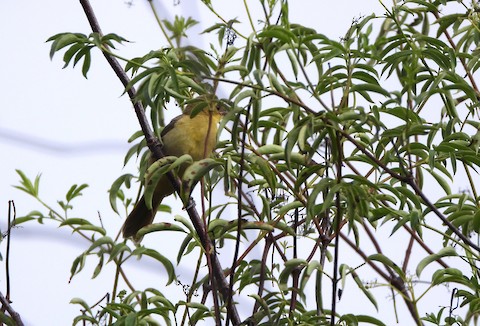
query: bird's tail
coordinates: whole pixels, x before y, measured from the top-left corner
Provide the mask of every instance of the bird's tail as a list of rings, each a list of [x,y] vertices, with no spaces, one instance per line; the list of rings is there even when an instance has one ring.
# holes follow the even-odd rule
[[[134,237],[141,228],[146,226],[152,223],[155,215],[157,211],[158,207],[161,202],[163,198],[156,199],[154,195],[152,206],[152,209],[148,209],[145,203],[144,197],[142,196],[128,216],[123,226],[122,231],[124,238]]]

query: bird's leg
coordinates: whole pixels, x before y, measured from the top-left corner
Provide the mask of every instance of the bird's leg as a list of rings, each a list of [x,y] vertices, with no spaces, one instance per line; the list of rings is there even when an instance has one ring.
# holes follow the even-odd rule
[[[194,207],[196,204],[192,196],[191,198],[190,196],[187,206],[185,206],[184,205],[183,210],[188,210]]]

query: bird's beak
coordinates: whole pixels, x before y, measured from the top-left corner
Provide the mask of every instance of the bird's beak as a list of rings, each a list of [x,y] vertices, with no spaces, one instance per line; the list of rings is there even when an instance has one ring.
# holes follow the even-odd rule
[[[227,113],[227,111],[223,106],[217,105],[217,111],[218,111],[220,115],[225,116]]]

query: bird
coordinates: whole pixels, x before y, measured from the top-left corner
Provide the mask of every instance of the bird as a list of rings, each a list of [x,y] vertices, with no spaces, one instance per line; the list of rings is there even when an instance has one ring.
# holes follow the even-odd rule
[[[163,143],[162,151],[165,156],[174,156],[179,157],[185,154],[189,154],[195,162],[211,155],[216,145],[218,125],[225,111],[219,104],[212,101],[204,108],[192,117],[192,111],[199,105],[199,101],[187,105],[182,114],[174,118],[161,132],[161,139]],[[144,196],[139,199],[125,221],[122,230],[124,238],[132,237],[137,240],[135,236],[140,229],[152,223],[159,206],[164,198],[170,195],[175,191],[168,177],[165,173],[158,182],[153,195],[152,202],[152,210],[147,207]],[[178,172],[178,177],[182,176],[187,166],[183,165]]]

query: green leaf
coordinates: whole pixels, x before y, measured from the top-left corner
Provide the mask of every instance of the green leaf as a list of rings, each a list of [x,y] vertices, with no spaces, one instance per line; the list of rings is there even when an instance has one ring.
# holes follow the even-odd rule
[[[318,260],[314,260],[309,263],[308,264],[305,269],[300,281],[300,289],[305,290],[307,283],[314,271],[317,271],[322,272],[322,267],[319,261]]]
[[[143,247],[137,247],[132,253],[132,255],[138,255],[136,256],[146,255],[160,262],[165,268],[167,272],[168,276],[168,280],[167,285],[173,282],[176,278],[174,267],[170,260],[168,259],[157,251],[152,249],[150,249]]]
[[[304,205],[302,202],[298,201],[294,201],[294,202],[284,205],[279,209],[277,214],[280,216],[282,216],[286,214],[288,212],[295,209],[304,207]]]
[[[194,237],[190,234],[187,234],[181,244],[178,250],[177,259],[177,264],[179,264],[183,256],[186,255],[193,250],[193,247],[189,247],[192,249],[188,250],[187,249],[193,238]]]
[[[72,264],[70,272],[71,272],[71,278],[82,270],[85,264],[86,256],[86,255],[87,254],[83,253],[74,260]]]
[[[271,88],[281,94],[285,94],[285,89],[275,76],[275,75],[271,73],[267,75],[269,80]]]
[[[40,214],[38,215],[43,216],[41,212],[36,211],[33,215],[32,213],[34,212],[29,213],[29,215],[22,217],[16,217],[14,221],[13,226],[16,226],[29,221],[31,220],[35,220],[36,218],[33,216]]]
[[[376,84],[370,84],[353,84],[350,90],[352,92],[372,92],[380,94],[385,96],[389,98],[391,94],[390,93],[390,92],[386,90],[382,87]]]
[[[60,226],[64,226],[69,225],[67,226],[78,225],[91,225],[91,224],[88,220],[80,218],[68,218],[61,223]]]
[[[378,305],[376,300],[372,293],[366,288],[362,281],[358,276],[354,270],[352,270],[352,277],[357,285],[369,300],[375,307],[378,312]]]
[[[140,238],[149,233],[161,231],[174,231],[186,233],[186,231],[182,228],[174,224],[166,222],[163,222],[159,223],[154,223],[146,226],[140,229],[137,233],[137,237],[139,237]]]
[[[82,67],[82,73],[85,78],[87,78],[87,74],[89,70],[91,63],[91,56],[90,49],[89,49],[85,51],[83,64]],[[78,52],[81,53],[82,51]]]
[[[460,270],[456,268],[447,268],[443,269],[444,268],[436,270],[432,276],[432,283],[433,285],[437,285],[445,283],[456,283],[461,284],[467,287],[470,287],[471,285],[470,281],[466,278]]]
[[[117,258],[117,256],[122,254],[125,252],[130,253],[131,251],[130,247],[123,242],[122,242],[114,245],[110,252],[110,256],[108,262],[109,262]]]
[[[76,227],[74,228],[74,232],[83,231],[91,231],[99,233],[103,236],[105,236],[107,232],[106,231],[103,227],[92,225],[82,225],[78,227]]]
[[[480,210],[477,210],[477,211],[474,215],[472,223],[473,230],[478,234],[480,233]]]
[[[89,253],[93,251],[93,250],[97,248],[109,244],[107,245],[112,245],[114,244],[113,240],[109,237],[108,236],[104,236],[94,241],[86,252],[87,253]]]
[[[66,196],[67,201],[70,201],[75,198],[82,195],[81,191],[89,186],[87,184],[83,184],[79,186],[75,184],[71,186],[71,187],[67,193]]]
[[[69,64],[72,59],[79,51],[85,47],[86,46],[82,43],[76,43],[78,44],[74,44],[66,51],[65,52],[63,57],[64,65],[62,68],[65,69]]]
[[[159,182],[163,182],[162,177],[163,178],[166,173],[170,171],[175,167],[171,166],[177,161],[182,162],[191,162],[192,159],[185,156],[180,159],[174,156],[168,156],[160,159],[154,162],[147,170],[145,176],[145,180],[146,178],[144,197],[145,203],[148,209],[152,209],[152,203],[155,190]],[[168,178],[166,182],[170,182]]]
[[[457,252],[456,251],[453,247],[446,247],[441,249],[438,253],[430,255],[424,258],[417,266],[416,270],[416,274],[419,278],[421,273],[424,269],[427,266],[431,263],[440,259],[444,257],[453,256],[458,256]]]
[[[308,263],[305,259],[301,259],[295,258],[287,261],[286,260],[284,268],[281,272],[279,276],[279,286],[280,290],[285,291],[287,291],[289,287],[287,286],[288,279],[292,273],[294,269],[301,268],[302,268],[308,265]]]
[[[19,175],[21,178],[21,186],[14,186],[14,187],[27,193],[37,198],[39,194],[39,185],[41,174],[37,175],[33,184],[22,171],[17,169],[16,171]]]
[[[191,191],[198,181],[200,181],[208,172],[214,168],[222,165],[222,162],[211,158],[204,158],[206,159],[199,160],[188,166],[184,173],[182,178],[183,190],[184,201],[186,201],[190,195]]]
[[[86,35],[78,33],[61,33],[53,36],[49,38],[46,42],[54,41],[53,42],[50,51],[50,59],[52,59],[55,53],[56,52],[69,45],[75,43],[87,43],[88,39]]]
[[[287,29],[282,26],[274,25],[276,26],[270,26],[258,34],[259,39],[260,38],[272,38],[280,40],[284,43],[288,43],[293,41],[293,40],[297,38],[295,36],[291,31]]]
[[[450,185],[449,185],[447,181],[434,171],[433,170],[429,170],[429,173],[434,177],[437,182],[442,188],[445,191],[446,195],[450,195],[451,193]]]
[[[6,315],[4,312],[0,311],[0,322],[8,326],[16,326],[17,324],[11,317]]]
[[[191,88],[199,94],[201,94],[205,93],[205,89],[201,86],[201,84],[196,83],[194,80],[180,73],[176,74],[176,78]]]
[[[368,257],[368,259],[373,261],[377,261],[391,268],[396,271],[397,274],[404,279],[405,277],[405,275],[400,267],[396,264],[389,258],[386,256],[382,254],[373,254]]]
[[[266,155],[270,154],[281,153],[284,151],[284,147],[281,146],[276,144],[269,144],[262,146],[257,149],[257,152],[262,155]]]
[[[365,315],[356,315],[356,318],[358,322],[363,323],[367,323],[380,326],[387,326],[383,322],[371,316]]]
[[[109,190],[109,201],[113,211],[119,214],[117,206],[117,201],[121,186],[124,184],[129,188],[130,188],[131,179],[135,177],[131,174],[124,174],[116,179],[113,183]]]
[[[100,273],[103,267],[104,263],[104,256],[102,253],[99,257],[99,261],[97,265],[94,270],[92,277],[92,279],[96,278]]]
[[[87,311],[90,315],[94,315],[93,314],[91,310],[90,307],[83,299],[79,298],[74,298],[70,300],[70,304],[77,304],[83,307],[83,310]]]

